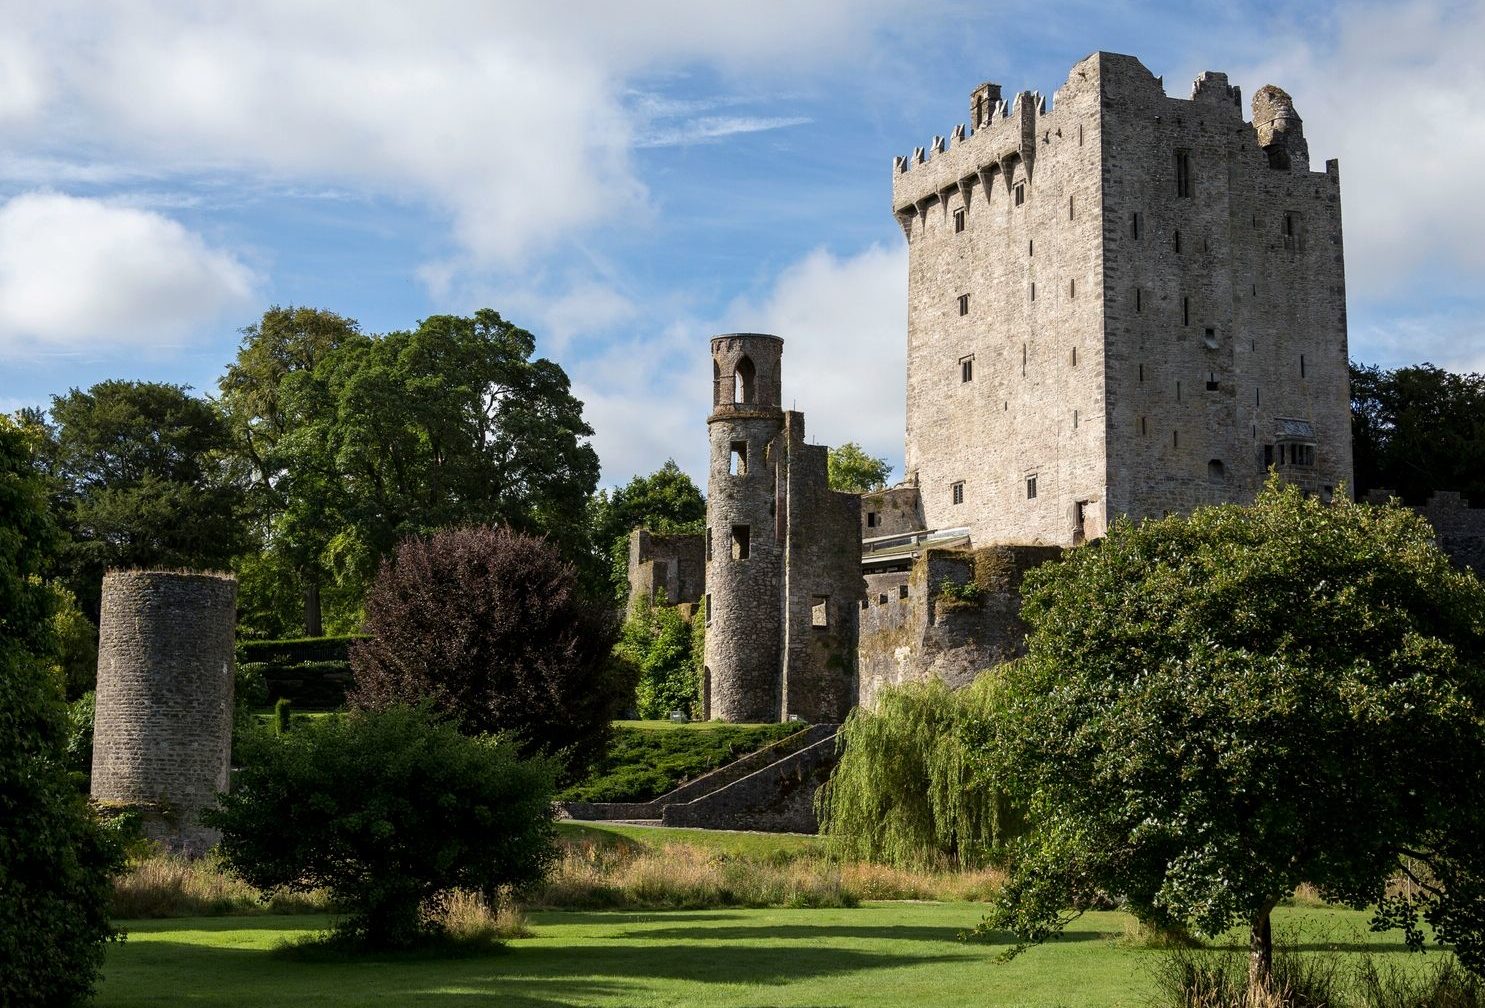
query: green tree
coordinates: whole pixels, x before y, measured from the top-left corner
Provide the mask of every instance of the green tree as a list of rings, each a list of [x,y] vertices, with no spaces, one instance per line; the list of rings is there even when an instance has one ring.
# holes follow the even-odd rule
[[[1240,924],[1251,929],[1251,983],[1266,987],[1271,967],[1270,910],[1300,882],[1314,883],[1326,898],[1357,907],[1380,906],[1373,926],[1405,926],[1408,941],[1421,944],[1420,915],[1472,970],[1485,966],[1485,727],[1485,589],[1473,575],[1453,570],[1425,521],[1403,508],[1320,502],[1272,480],[1253,505],[1201,508],[1189,517],[1116,524],[1103,541],[1029,573],[1024,586],[1028,654],[1009,667],[1008,700],[995,719],[994,754],[1033,825],[1013,850],[1010,880],[988,923],[1036,942],[1061,929],[1065,908],[1083,909],[1109,893],[1123,898],[1138,917],[1160,926],[1184,924],[1210,936]],[[1413,896],[1389,894],[1388,881],[1402,871],[1417,883]]]
[[[48,665],[55,657],[49,593],[36,579],[59,540],[47,506],[46,489],[34,463],[35,438],[0,416],[0,908],[0,1005],[66,1005],[85,1000],[96,982],[105,942],[115,935],[107,916],[112,874],[122,866],[118,847],[97,823],[68,774],[66,712],[57,678]]]
[[[663,597],[655,602],[641,599],[624,625],[614,651],[615,658],[632,668],[631,676],[636,681],[635,702],[639,717],[646,719],[666,719],[674,709],[694,714],[699,703],[699,674],[692,653],[692,629],[676,607],[667,605]]]
[[[552,857],[552,800],[555,766],[544,760],[519,759],[511,742],[494,736],[465,737],[452,724],[436,719],[427,708],[393,706],[380,711],[358,711],[310,721],[283,736],[254,735],[253,751],[218,808],[202,817],[222,830],[222,849],[228,865],[258,888],[307,891],[324,886],[350,915],[335,928],[340,936],[358,944],[379,948],[411,946],[432,932],[438,903],[452,888],[478,890],[495,900],[501,888],[539,881]]]
[[[222,407],[235,441],[243,482],[251,488],[249,503],[261,549],[244,566],[240,595],[246,623],[268,636],[286,636],[298,630],[311,637],[323,634],[323,591],[328,580],[326,553],[341,524],[335,509],[338,477],[330,447],[304,432],[334,424],[333,404],[318,369],[336,354],[370,342],[354,320],[321,308],[273,306],[254,324],[244,328],[238,354],[219,382]]]
[[[103,571],[113,567],[178,567],[226,569],[245,544],[242,516],[243,489],[230,479],[227,463],[231,440],[227,427],[212,403],[192,397],[185,386],[146,382],[104,381],[84,392],[74,389],[52,400],[46,462],[54,480],[59,516],[71,539],[65,555],[73,588],[84,610],[96,616]]]
[[[834,490],[853,493],[864,493],[885,488],[892,469],[885,458],[870,457],[856,442],[847,442],[828,451],[828,486]]]
[[[1393,491],[1409,504],[1424,504],[1434,491],[1458,491],[1475,504],[1485,504],[1485,374],[1457,374],[1426,364],[1390,370],[1351,364],[1351,392],[1353,451],[1358,494],[1379,488]]]
[[[272,476],[273,521],[267,543],[306,579],[307,623],[312,630],[316,577],[334,581],[337,597],[359,603],[378,566],[402,538],[464,523],[496,523],[549,537],[574,561],[590,562],[586,502],[597,484],[598,460],[587,440],[591,433],[563,370],[550,360],[533,359],[534,337],[488,309],[469,317],[432,316],[412,330],[371,337],[358,335],[349,321],[339,320],[338,337],[309,356],[280,383],[273,407],[283,426],[262,464]],[[269,328],[266,321],[245,341],[243,355],[256,350]],[[241,408],[243,417],[265,413],[256,397]],[[263,420],[257,438],[266,444],[271,425]],[[236,400],[236,385],[224,381],[224,395]]]
[[[1003,785],[988,754],[987,724],[1002,695],[1001,676],[994,669],[981,674],[969,687],[955,691],[937,679],[882,689],[872,706],[854,709],[842,727],[840,761],[817,799],[823,833],[833,853],[846,859],[874,861],[914,870],[985,867],[997,853],[1014,821],[1004,804]]]
[[[611,584],[617,597],[623,599],[627,594],[628,538],[633,529],[646,528],[657,533],[679,533],[700,532],[704,527],[706,508],[705,498],[690,477],[671,459],[649,476],[636,475],[628,483],[612,492],[600,491],[590,501],[589,516],[595,548],[606,551],[603,560],[607,565]]]

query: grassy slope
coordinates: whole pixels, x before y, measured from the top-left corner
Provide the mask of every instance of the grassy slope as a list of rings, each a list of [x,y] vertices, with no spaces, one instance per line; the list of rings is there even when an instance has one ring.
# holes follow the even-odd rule
[[[589,779],[569,789],[562,797],[583,801],[618,802],[646,801],[664,794],[685,780],[693,778],[806,727],[792,724],[744,725],[709,722],[674,724],[667,722],[617,722],[610,749]]]
[[[632,842],[656,851],[669,843],[681,843],[731,855],[771,859],[788,858],[801,854],[820,853],[823,849],[821,840],[816,836],[801,834],[783,834],[662,827],[632,826],[608,823],[586,823],[558,822],[559,835],[570,840],[586,840],[599,845]]]
[[[878,903],[851,910],[742,910],[682,912],[548,913],[533,915],[534,935],[490,956],[441,960],[395,959],[349,963],[292,962],[267,954],[272,945],[324,923],[322,919],[299,917],[223,918],[125,922],[130,938],[109,950],[98,1006],[416,1006],[495,1005],[530,1008],[578,1006],[902,1006],[926,1008],[965,1006],[1132,1008],[1148,1003],[1148,969],[1161,953],[1127,946],[1119,937],[1128,919],[1117,913],[1089,914],[1075,922],[1065,938],[1001,963],[996,945],[960,942],[956,935],[979,918],[973,904]],[[1340,910],[1282,909],[1275,916],[1280,933],[1297,929],[1307,949],[1337,941],[1347,950],[1365,946],[1389,962],[1408,960],[1395,936],[1367,934],[1364,914]]]

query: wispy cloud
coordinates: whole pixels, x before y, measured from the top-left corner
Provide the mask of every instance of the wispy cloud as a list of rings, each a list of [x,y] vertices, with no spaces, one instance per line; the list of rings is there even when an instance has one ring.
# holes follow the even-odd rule
[[[734,135],[760,132],[809,124],[813,119],[801,116],[703,116],[674,125],[653,128],[636,136],[635,146],[639,148],[653,148],[682,146],[712,142]]]

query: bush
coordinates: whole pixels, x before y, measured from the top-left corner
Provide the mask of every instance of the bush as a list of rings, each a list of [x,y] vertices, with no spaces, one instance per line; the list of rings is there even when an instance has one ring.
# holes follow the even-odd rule
[[[667,605],[663,597],[655,602],[645,599],[639,600],[632,615],[625,623],[614,653],[615,659],[628,665],[637,681],[635,692],[635,705],[640,718],[663,720],[675,709],[695,716],[700,705],[700,677],[692,653],[692,629],[676,607]]]
[[[267,691],[264,698],[254,703],[259,706],[286,696],[302,709],[335,709],[344,706],[352,675],[347,648],[360,637],[340,636],[266,641],[239,641],[236,648],[238,667],[251,670],[261,678]]]
[[[644,802],[660,796],[689,780],[799,731],[803,726],[796,724],[760,725],[728,725],[706,724],[679,728],[639,728],[620,725],[615,728],[609,750],[587,779],[565,790],[561,797],[568,800],[595,802]]]
[[[0,1005],[72,1005],[90,994],[102,960],[104,943],[115,934],[106,914],[110,877],[123,860],[117,841],[98,824],[70,776],[67,764],[67,718],[61,687],[51,663],[57,657],[49,594],[33,576],[40,573],[55,535],[47,509],[45,492],[34,472],[25,434],[0,416]]]
[[[203,820],[221,829],[224,862],[257,889],[303,892],[324,888],[350,916],[335,928],[338,938],[373,948],[405,947],[440,930],[437,916],[442,901],[453,888],[474,889],[493,896],[501,887],[528,884],[541,878],[552,855],[551,794],[555,768],[549,760],[521,760],[509,740],[487,736],[469,738],[425,708],[395,705],[376,711],[358,711],[308,722],[283,737],[264,736],[219,807]]]
[[[524,754],[543,752],[561,756],[570,780],[579,776],[607,746],[611,719],[632,693],[633,680],[624,681],[609,658],[618,628],[609,604],[582,597],[575,571],[547,541],[500,528],[463,527],[403,541],[393,559],[383,565],[366,599],[368,639],[351,644],[350,655],[356,678],[350,703],[368,709],[429,699],[468,733],[507,731],[517,736]]]

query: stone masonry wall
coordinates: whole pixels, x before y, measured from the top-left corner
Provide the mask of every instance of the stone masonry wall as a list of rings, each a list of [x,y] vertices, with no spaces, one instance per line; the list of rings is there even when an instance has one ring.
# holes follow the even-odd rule
[[[642,528],[631,531],[629,549],[628,580],[630,588],[628,607],[631,615],[641,599],[657,600],[662,592],[669,605],[698,604],[704,592],[705,543],[703,534],[658,534]]]
[[[861,495],[861,536],[863,540],[920,531],[926,528],[922,511],[919,489],[913,485],[902,485]]]
[[[1026,628],[1020,619],[1020,585],[1027,571],[1062,554],[1059,547],[999,545],[972,550],[927,549],[908,574],[885,574],[869,576],[868,605],[863,609],[859,651],[861,704],[869,706],[881,687],[938,677],[955,689],[969,683],[978,673],[1023,653]],[[953,585],[978,584],[981,594],[979,601],[960,601],[944,591],[945,581]],[[899,593],[905,576],[906,599]]]
[[[170,848],[197,856],[217,841],[217,833],[200,825],[199,812],[215,804],[217,793],[227,790],[232,726],[236,580],[228,575],[155,571],[109,571],[103,581],[91,795],[101,802],[141,806],[145,813],[145,834]]]

